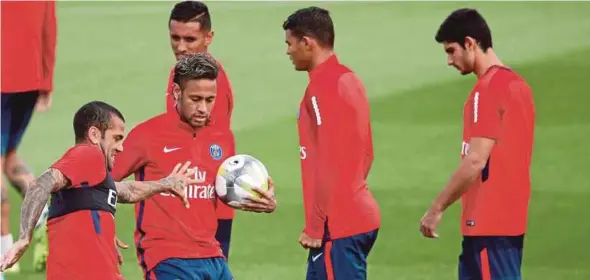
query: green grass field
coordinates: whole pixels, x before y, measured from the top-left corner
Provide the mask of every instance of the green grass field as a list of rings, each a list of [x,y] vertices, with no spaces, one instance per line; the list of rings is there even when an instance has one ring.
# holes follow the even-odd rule
[[[533,163],[533,191],[523,268],[525,280],[590,279],[590,224],[586,216],[589,211],[590,124],[588,84],[590,73],[590,2],[454,3],[435,2],[403,3],[398,2],[330,3],[317,4],[331,9],[336,26],[336,49],[342,61],[352,67],[364,81],[370,98],[376,155],[369,184],[380,205],[383,224],[377,244],[369,259],[369,279],[443,280],[456,278],[460,240],[457,204],[447,212],[440,227],[440,240],[425,240],[419,233],[419,219],[437,192],[443,187],[460,158],[462,107],[475,80],[474,76],[463,77],[445,65],[445,53],[432,37],[450,10],[465,6],[479,8],[492,28],[495,48],[502,59],[525,77],[534,90],[537,113],[536,138]],[[279,207],[273,215],[238,214],[234,227],[230,265],[238,280],[304,279],[307,253],[298,246],[297,239],[303,224],[296,119],[296,112],[307,81],[307,74],[294,72],[285,51],[282,22],[291,12],[310,3],[214,2],[210,4],[216,33],[212,53],[224,63],[234,87],[236,104],[233,120],[239,152],[252,154],[264,161],[276,182]],[[120,107],[128,120],[129,127],[163,111],[165,86],[173,59],[167,39],[167,19],[173,2],[59,2],[59,32],[54,105],[50,113],[36,114],[19,151],[38,175],[73,143],[72,116],[79,106],[91,100],[103,100]],[[128,243],[133,244],[133,206],[120,205],[117,215],[118,235]],[[142,279],[133,249],[128,249],[122,270],[126,279]],[[8,274],[6,279],[43,279],[44,275],[32,273],[30,251],[21,262],[21,274]],[[12,231],[17,235],[20,198],[11,190],[13,204]]]

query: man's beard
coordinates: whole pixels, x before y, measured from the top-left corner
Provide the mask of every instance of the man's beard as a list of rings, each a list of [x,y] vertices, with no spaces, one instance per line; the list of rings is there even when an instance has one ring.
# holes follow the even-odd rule
[[[107,171],[109,171],[110,172],[112,168],[109,163],[109,158],[106,147],[101,143],[99,143],[99,146],[103,153],[105,162],[104,161]]]

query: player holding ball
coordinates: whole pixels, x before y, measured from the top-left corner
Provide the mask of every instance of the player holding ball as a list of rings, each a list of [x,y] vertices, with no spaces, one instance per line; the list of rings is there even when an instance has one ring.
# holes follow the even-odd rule
[[[168,24],[169,37],[171,48],[176,60],[178,60],[187,54],[204,53],[211,55],[209,51],[209,47],[213,42],[215,33],[212,27],[211,14],[207,5],[200,1],[183,1],[174,5],[169,17]],[[216,105],[211,112],[211,119],[215,121],[208,124],[220,127],[231,129],[231,118],[234,104],[232,87],[228,76],[223,66],[220,61],[216,60],[219,71],[216,79],[217,87]],[[229,258],[230,245],[233,222],[235,215],[234,209],[220,202],[216,210],[218,221],[218,225],[216,238],[220,243],[225,257]],[[174,94],[174,68],[172,68],[168,81],[166,92],[166,111],[176,113],[176,100]]]
[[[224,160],[235,154],[233,135],[227,127],[211,126],[209,117],[217,95],[217,77],[219,69],[214,59],[204,53],[184,55],[177,63],[174,70],[174,92],[177,110],[156,116],[136,126],[129,134],[124,143],[125,150],[119,154],[113,172],[114,180],[119,181],[134,173],[137,180],[151,180],[169,172],[178,162],[192,161],[196,183],[187,187],[187,196],[192,208],[188,209],[174,203],[175,199],[169,193],[163,193],[136,204],[136,224],[135,237],[138,259],[146,279],[204,279],[229,280],[233,278],[223,254],[221,247],[215,236],[218,225],[216,211],[219,201],[215,192],[215,182],[217,171]],[[276,207],[276,201],[273,196],[273,186],[269,179],[270,188],[266,191],[255,189],[261,198],[251,198],[251,202],[243,205],[243,210],[257,212],[273,212]]]

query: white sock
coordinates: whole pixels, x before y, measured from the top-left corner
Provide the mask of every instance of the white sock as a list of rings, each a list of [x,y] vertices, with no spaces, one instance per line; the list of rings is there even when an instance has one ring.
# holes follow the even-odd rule
[[[12,234],[8,234],[1,237],[0,238],[0,249],[2,257],[12,246],[13,244],[13,238]]]
[[[48,216],[48,214],[49,208],[48,210],[49,204],[46,204],[44,208],[43,209],[38,221],[37,222],[35,228],[39,228],[42,223],[45,222]]]

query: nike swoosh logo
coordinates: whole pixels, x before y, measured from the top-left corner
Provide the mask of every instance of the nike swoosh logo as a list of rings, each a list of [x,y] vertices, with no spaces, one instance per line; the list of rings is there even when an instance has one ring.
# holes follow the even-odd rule
[[[319,257],[323,255],[323,253],[319,253],[318,255],[312,257],[312,262],[315,262]]]
[[[179,147],[167,149],[169,148],[165,147],[164,148],[164,153],[169,153],[180,149]]]

